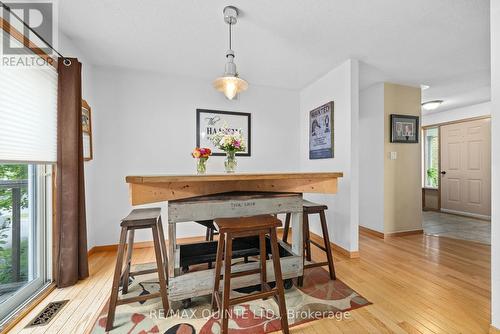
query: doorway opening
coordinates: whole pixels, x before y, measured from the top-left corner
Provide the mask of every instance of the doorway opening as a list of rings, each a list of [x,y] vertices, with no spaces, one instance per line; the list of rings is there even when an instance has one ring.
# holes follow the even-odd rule
[[[487,244],[491,244],[491,228],[490,224],[491,210],[491,120],[488,116],[476,119],[469,119],[423,127],[422,131],[423,145],[423,163],[422,167],[423,181],[422,199],[423,205],[423,229],[426,234],[448,237],[479,242]]]

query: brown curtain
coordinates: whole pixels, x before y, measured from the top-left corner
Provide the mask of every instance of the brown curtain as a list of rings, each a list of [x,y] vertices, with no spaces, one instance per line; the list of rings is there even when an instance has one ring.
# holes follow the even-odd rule
[[[79,279],[89,277],[87,249],[84,178],[82,133],[81,118],[82,99],[81,86],[81,63],[76,59],[70,57],[71,64],[66,63],[60,58],[58,62],[58,154],[56,174],[56,215],[54,233],[54,278],[58,287],[65,287],[75,284]]]

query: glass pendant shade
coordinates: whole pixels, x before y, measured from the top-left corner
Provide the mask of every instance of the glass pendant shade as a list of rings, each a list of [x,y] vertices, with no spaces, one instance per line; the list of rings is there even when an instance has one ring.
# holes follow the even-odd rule
[[[231,100],[239,93],[246,90],[248,87],[248,83],[244,80],[236,76],[226,75],[215,79],[213,84],[215,89],[221,92],[230,100]]]

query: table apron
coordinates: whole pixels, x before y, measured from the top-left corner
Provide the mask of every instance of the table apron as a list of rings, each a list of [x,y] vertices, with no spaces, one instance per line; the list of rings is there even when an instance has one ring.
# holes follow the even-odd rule
[[[231,199],[223,201],[219,200],[198,202],[177,202],[173,201],[168,203],[168,224],[202,220],[208,220],[220,218],[240,217],[267,214],[292,213],[302,212],[302,199],[301,195],[294,196],[250,199],[240,200],[242,199]]]

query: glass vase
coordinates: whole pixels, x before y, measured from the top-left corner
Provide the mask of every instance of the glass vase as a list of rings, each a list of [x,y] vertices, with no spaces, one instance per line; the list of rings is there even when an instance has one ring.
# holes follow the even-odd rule
[[[226,156],[224,164],[226,173],[233,173],[236,171],[237,163],[235,152],[231,151],[227,151],[226,154]]]
[[[197,161],[197,173],[198,175],[202,175],[206,173],[206,166],[207,158],[198,158]]]

